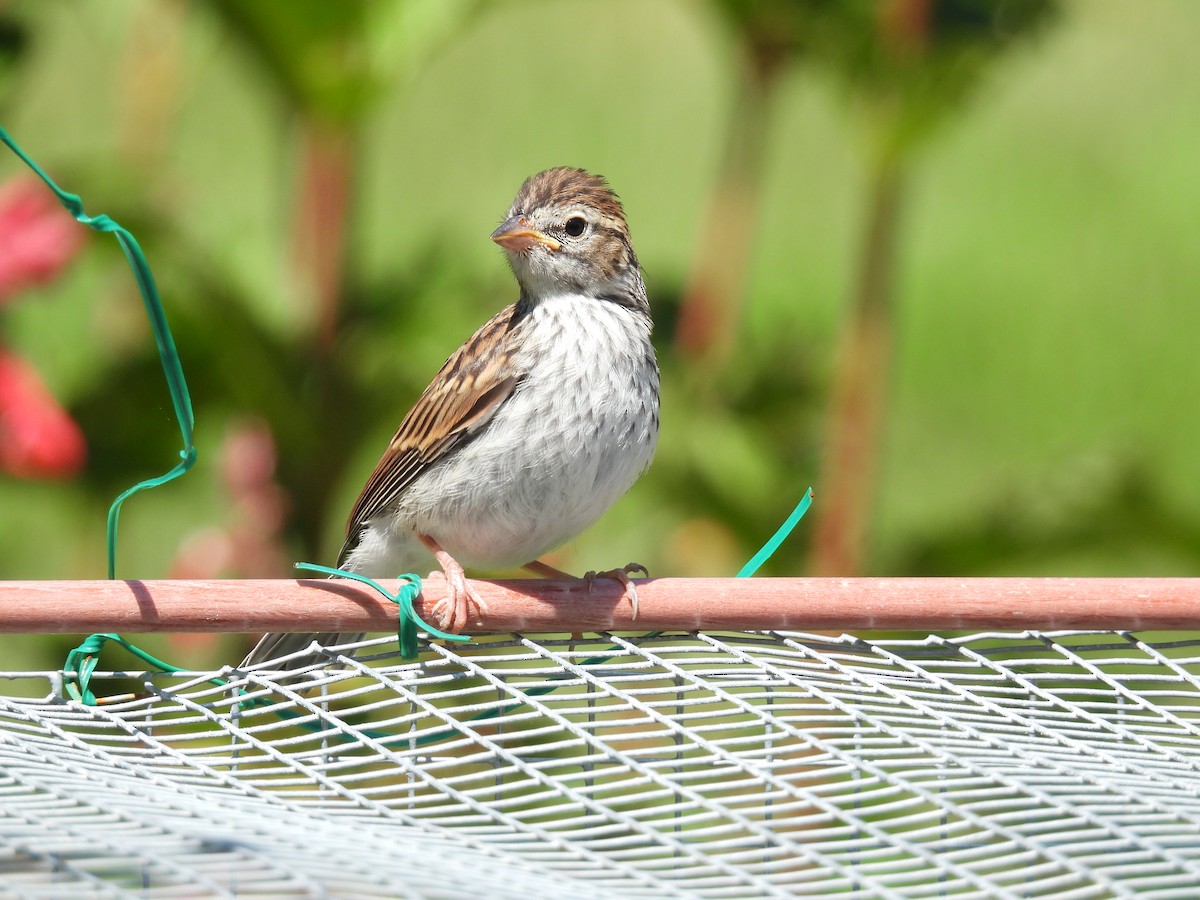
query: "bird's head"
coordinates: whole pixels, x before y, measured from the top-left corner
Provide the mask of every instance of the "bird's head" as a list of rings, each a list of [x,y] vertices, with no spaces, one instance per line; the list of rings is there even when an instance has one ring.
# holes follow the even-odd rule
[[[581,294],[614,301],[637,308],[646,308],[645,291],[621,203],[604,179],[578,168],[563,167],[546,170],[527,179],[516,196],[504,222],[492,233],[491,239],[503,247],[524,294],[532,299],[564,293]]]

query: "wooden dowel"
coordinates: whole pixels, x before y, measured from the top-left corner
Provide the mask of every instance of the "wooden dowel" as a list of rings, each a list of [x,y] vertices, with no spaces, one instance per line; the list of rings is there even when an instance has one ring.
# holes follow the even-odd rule
[[[470,633],[684,630],[925,631],[997,629],[1200,630],[1200,578],[1067,579],[1063,578],[758,578],[736,579],[665,578],[636,580],[641,613],[635,622],[616,582],[600,579],[590,592],[585,582],[540,580],[473,581],[487,608],[465,629]],[[397,607],[362,585],[347,580],[0,581],[0,633],[351,631],[385,631],[395,629]],[[441,574],[426,579],[423,594],[414,604],[419,614],[437,628],[446,624],[433,608],[446,590]],[[382,585],[396,591],[399,582],[387,580]]]

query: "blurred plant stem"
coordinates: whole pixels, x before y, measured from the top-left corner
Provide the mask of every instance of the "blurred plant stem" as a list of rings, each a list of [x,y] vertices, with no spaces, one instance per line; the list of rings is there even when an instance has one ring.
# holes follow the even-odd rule
[[[342,326],[360,316],[348,271],[362,132],[386,90],[410,86],[433,54],[459,33],[480,5],[474,0],[213,0],[203,8],[219,17],[277,92],[297,136],[289,244],[295,291],[304,305],[305,327],[282,343],[263,342],[289,377],[254,398],[253,408],[267,420],[280,449],[279,482],[289,494],[292,515],[287,527],[300,538],[304,555],[317,559],[332,493],[364,427],[361,418],[380,400],[375,391],[353,379],[354,360],[338,356],[335,345]]]
[[[864,572],[883,432],[889,364],[893,340],[894,274],[903,182],[910,162],[940,124],[962,108],[992,61],[1016,40],[1036,33],[1055,11],[1056,0],[1011,0],[1005,3],[981,3],[974,0],[882,0],[867,4],[828,5],[824,36],[818,57],[832,66],[867,115],[867,197],[864,235],[847,318],[838,351],[825,430],[817,516],[810,568],[817,575],[855,576]]]
[[[691,269],[684,289],[674,340],[684,357],[697,364],[698,371],[717,372],[730,359],[738,333],[743,294],[757,218],[767,132],[770,124],[770,104],[784,60],[780,56],[747,40],[739,70],[716,184],[710,196]]]
[[[354,191],[358,142],[354,128],[305,113],[300,119],[295,213],[291,238],[293,261],[299,289],[315,311],[315,344],[322,356],[331,348],[337,332],[347,250],[348,226]]]
[[[883,152],[872,155],[867,191],[866,218],[854,288],[835,363],[830,407],[824,433],[820,513],[815,524],[811,568],[816,576],[853,575],[863,570],[880,454],[892,339],[894,274],[903,178],[903,160],[898,154]]]

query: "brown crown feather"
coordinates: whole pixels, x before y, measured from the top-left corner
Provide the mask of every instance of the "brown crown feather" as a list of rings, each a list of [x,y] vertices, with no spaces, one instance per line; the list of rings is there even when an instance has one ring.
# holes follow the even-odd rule
[[[525,213],[552,204],[563,205],[576,202],[595,208],[604,215],[624,221],[623,207],[618,197],[604,178],[576,167],[558,167],[543,171],[528,178],[521,187],[513,203],[513,213]]]

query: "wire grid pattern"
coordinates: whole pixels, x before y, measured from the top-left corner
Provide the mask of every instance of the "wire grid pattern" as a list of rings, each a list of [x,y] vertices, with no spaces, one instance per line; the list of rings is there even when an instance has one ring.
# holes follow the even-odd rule
[[[1200,636],[1076,632],[877,639],[774,632],[571,638],[508,636],[474,646],[429,645],[420,662],[404,663],[386,654],[384,640],[362,642],[359,654],[281,681],[268,670],[224,673],[228,686],[209,684],[212,673],[142,676],[138,693],[92,708],[62,699],[60,673],[6,673],[21,682],[44,678],[49,696],[39,701],[0,696],[0,897],[564,897],[579,891],[593,897],[1192,898],[1200,895]]]

